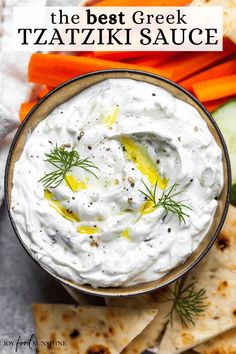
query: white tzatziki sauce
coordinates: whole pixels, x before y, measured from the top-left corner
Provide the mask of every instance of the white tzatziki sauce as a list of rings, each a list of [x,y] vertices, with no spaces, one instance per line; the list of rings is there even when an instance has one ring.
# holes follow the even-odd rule
[[[200,114],[194,107],[175,97],[167,90],[151,84],[130,79],[108,79],[90,87],[53,110],[34,130],[28,137],[22,153],[14,169],[11,209],[19,234],[32,255],[44,268],[65,279],[81,284],[90,284],[94,287],[125,286],[156,280],[181,263],[195,250],[210,228],[217,205],[217,199],[223,186],[223,172],[221,151]],[[77,151],[81,159],[88,158],[89,163],[96,167],[85,169],[76,166],[72,168],[58,186],[47,186],[40,180],[46,174],[57,170],[56,166],[45,160],[56,148],[60,152]],[[150,193],[155,196],[154,202],[149,199]]]

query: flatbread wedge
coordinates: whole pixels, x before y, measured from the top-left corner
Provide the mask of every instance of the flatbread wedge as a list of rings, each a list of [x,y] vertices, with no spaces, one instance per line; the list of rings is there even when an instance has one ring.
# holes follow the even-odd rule
[[[236,259],[235,255],[236,247],[236,208],[231,206],[222,232],[209,253],[193,271],[188,276],[188,282],[197,281],[196,285],[197,289],[205,288],[207,297],[206,301],[208,305],[204,313],[196,319],[195,326],[191,325],[187,328],[183,325],[175,313],[174,317],[173,324],[169,323],[160,345],[159,354],[176,354],[181,353],[202,343],[224,332],[236,327]]]
[[[191,4],[191,6],[222,6],[223,8],[223,30],[224,36],[228,37],[229,38],[235,43],[236,43],[236,20],[235,22],[236,16],[236,0],[193,0]]]
[[[236,330],[235,328],[231,330],[218,336],[195,348],[194,347],[194,351],[203,354],[232,354],[236,353]]]
[[[221,246],[224,251],[222,254],[223,262],[227,262],[227,260],[232,260],[228,266],[233,268],[231,269],[236,269],[236,208],[231,207],[229,211],[227,219],[227,222],[224,227],[221,234]],[[196,351],[203,354],[217,354],[215,353],[224,354],[232,354],[236,353],[236,328],[233,329],[208,341],[193,349]],[[231,247],[227,247],[230,243]],[[235,305],[235,311],[236,309],[236,303]],[[235,258],[235,262],[232,262],[234,260]],[[235,314],[236,317],[236,311]]]
[[[111,308],[96,306],[79,306],[59,304],[33,304],[33,310],[35,325],[35,329],[38,342],[38,353],[41,354],[97,354],[117,354],[121,352],[124,347],[150,323],[157,313],[156,310],[146,309],[146,310]],[[44,345],[47,341],[52,343]]]
[[[158,314],[154,318],[152,322],[136,337],[133,340],[122,352],[122,354],[141,354],[145,349],[150,349],[154,352],[158,351],[157,350],[157,340],[159,337],[165,326],[168,321],[167,315],[170,310],[171,304],[167,302],[162,302],[163,299],[166,298],[166,289],[161,290],[163,291],[154,292],[144,295],[137,296],[133,296],[128,298],[106,298],[106,304],[109,306],[118,306],[124,308],[139,308],[143,309],[154,308],[158,310]]]

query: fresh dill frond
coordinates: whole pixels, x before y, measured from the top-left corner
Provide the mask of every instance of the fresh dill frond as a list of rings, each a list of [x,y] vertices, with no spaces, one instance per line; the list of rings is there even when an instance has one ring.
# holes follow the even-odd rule
[[[81,159],[78,152],[73,148],[69,151],[63,146],[59,147],[56,145],[49,153],[45,153],[46,158],[44,161],[49,163],[54,166],[55,170],[51,172],[45,174],[38,182],[42,182],[45,188],[57,188],[61,183],[65,179],[70,187],[69,181],[68,183],[66,176],[71,171],[73,167],[77,167],[81,168],[95,176],[97,178],[96,174],[91,169],[99,169],[94,164],[89,158]]]
[[[192,282],[185,286],[186,277],[176,281],[174,288],[172,290],[169,286],[169,290],[171,295],[166,301],[172,301],[173,303],[172,307],[168,315],[171,319],[171,323],[173,326],[173,317],[174,313],[176,313],[181,322],[183,326],[188,327],[189,323],[190,324],[194,325],[197,318],[202,315],[208,305],[204,302],[207,298],[205,289],[196,290],[196,282]]]
[[[155,207],[156,207],[156,196],[157,184],[157,180],[154,186],[153,193],[151,190],[143,180],[140,182],[142,182],[146,190],[146,192],[145,192],[141,190],[139,190],[145,197],[146,200],[152,201]]]
[[[157,180],[155,184],[153,191],[149,188],[143,180],[142,181],[142,182],[146,190],[146,191],[139,190],[145,197],[145,199],[153,202],[155,208],[162,207],[163,207],[166,213],[166,214],[171,213],[177,216],[180,224],[182,222],[186,223],[185,222],[185,218],[190,216],[183,210],[186,209],[192,210],[190,209],[192,208],[188,206],[181,201],[176,200],[175,197],[181,193],[182,192],[177,192],[175,191],[178,185],[178,184],[174,183],[172,186],[167,189],[164,189],[160,197],[161,198],[157,198]]]

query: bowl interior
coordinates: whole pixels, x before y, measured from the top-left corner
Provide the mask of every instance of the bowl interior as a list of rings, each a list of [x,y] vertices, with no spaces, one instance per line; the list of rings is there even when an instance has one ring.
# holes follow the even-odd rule
[[[76,78],[60,86],[40,102],[37,106],[31,113],[19,129],[12,145],[7,165],[6,180],[6,194],[9,213],[13,226],[21,242],[28,252],[21,239],[10,211],[12,183],[13,172],[15,163],[19,158],[23,150],[27,135],[34,129],[41,120],[45,119],[50,112],[56,107],[88,87],[108,78],[129,78],[150,83],[164,88],[170,91],[175,96],[195,107],[199,112],[202,117],[207,123],[208,127],[222,151],[224,175],[224,187],[218,199],[219,203],[217,208],[211,228],[199,246],[186,261],[158,280],[146,283],[128,287],[108,288],[93,288],[89,285],[80,285],[54,275],[50,273],[60,281],[76,289],[93,295],[108,296],[119,296],[136,295],[160,288],[168,284],[185,273],[195,265],[207,251],[213,243],[221,228],[227,211],[229,200],[230,176],[230,170],[227,150],[217,127],[208,112],[189,94],[178,86],[165,79],[150,74],[134,71],[113,70],[93,73]]]

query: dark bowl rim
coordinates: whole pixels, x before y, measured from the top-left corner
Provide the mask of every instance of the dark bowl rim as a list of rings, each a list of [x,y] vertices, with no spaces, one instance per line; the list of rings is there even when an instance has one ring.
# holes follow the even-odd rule
[[[18,128],[10,146],[5,168],[4,181],[4,194],[7,211],[10,221],[17,238],[32,260],[42,269],[56,280],[65,285],[77,291],[79,291],[85,294],[102,297],[127,297],[141,295],[159,290],[184,276],[196,266],[201,261],[211,248],[222,228],[227,214],[230,202],[231,185],[232,183],[230,159],[229,156],[228,149],[222,134],[217,124],[212,116],[199,100],[185,89],[176,83],[164,77],[141,70],[125,69],[110,69],[108,70],[99,70],[81,75],[68,80],[59,85],[53,89],[37,102],[37,104],[32,108]],[[133,292],[130,289],[128,294],[117,293],[111,294],[106,293],[107,288],[99,287],[103,293],[97,293],[95,288],[88,284],[91,290],[80,288],[83,284],[73,284],[70,280],[61,278],[55,274],[54,274],[45,268],[34,258],[21,238],[11,213],[8,196],[9,196],[8,187],[8,182],[9,168],[14,148],[21,133],[27,121],[30,120],[32,113],[49,97],[59,90],[74,82],[78,81],[87,77],[95,76],[99,74],[115,73],[114,72],[135,74],[148,76],[166,83],[174,87],[179,90],[195,102],[198,107],[203,111],[214,127],[217,133],[223,148],[226,162],[228,178],[227,179],[227,185],[226,200],[221,218],[216,230],[212,236],[210,241],[200,255],[184,270],[175,277],[164,284],[145,290]],[[125,287],[107,287],[110,289],[117,289],[121,288],[125,289]]]

